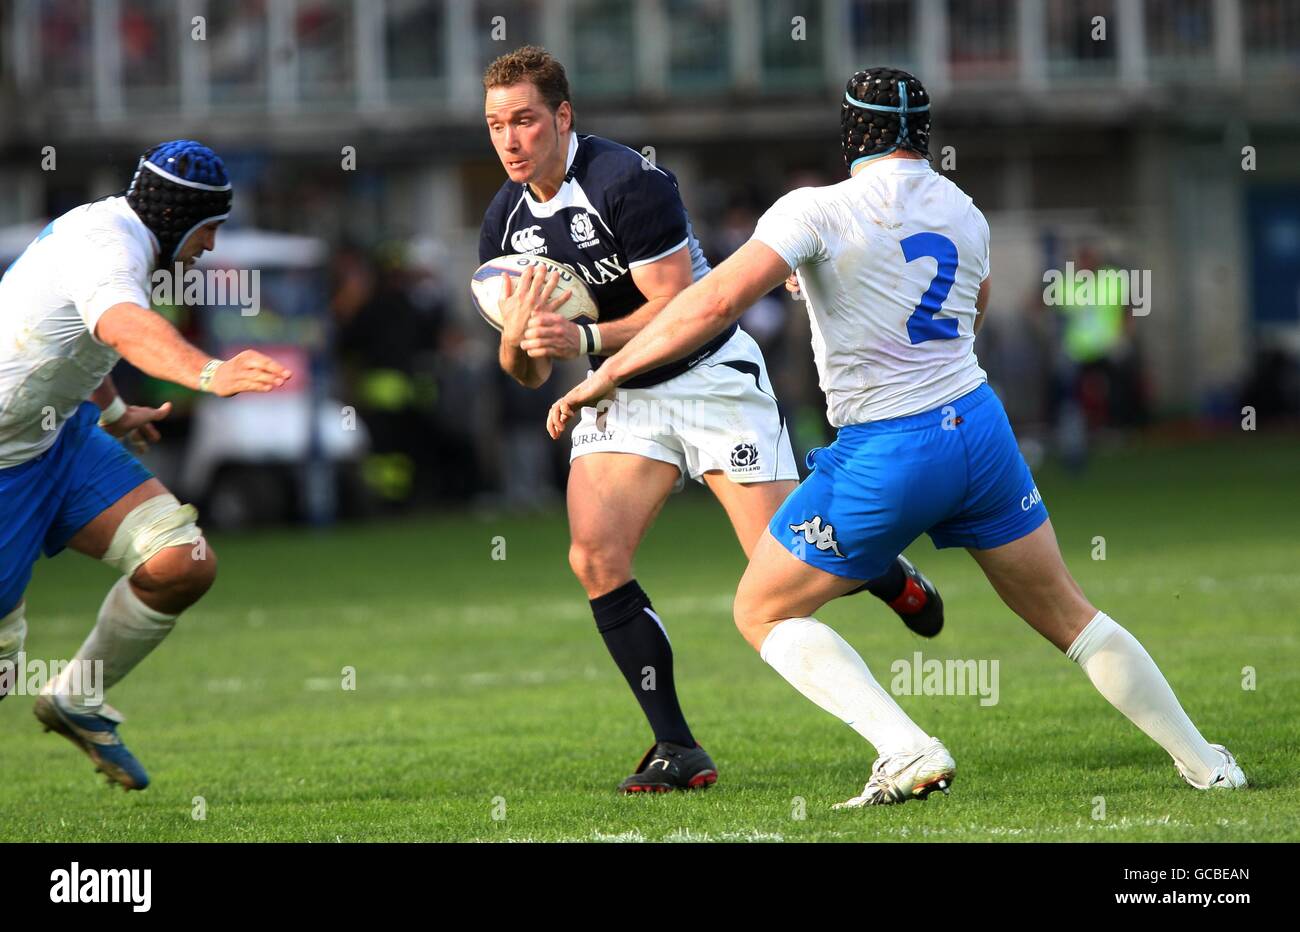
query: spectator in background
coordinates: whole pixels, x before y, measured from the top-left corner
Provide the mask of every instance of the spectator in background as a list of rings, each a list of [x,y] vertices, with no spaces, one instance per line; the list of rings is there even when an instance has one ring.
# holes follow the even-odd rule
[[[1085,465],[1090,436],[1109,428],[1135,426],[1146,420],[1137,355],[1133,337],[1133,319],[1130,313],[1127,276],[1108,274],[1119,271],[1113,263],[1103,262],[1096,246],[1085,243],[1073,264],[1073,275],[1065,278],[1057,307],[1060,352],[1058,356],[1058,445],[1067,466],[1079,470]]]
[[[486,447],[498,438],[491,407],[497,395],[495,359],[452,318],[447,290],[437,271],[446,251],[433,240],[417,240],[412,243],[386,243],[372,253],[354,245],[343,246],[335,256],[331,310],[335,324],[335,345],[347,397],[369,430],[372,444],[362,470],[368,487],[378,500],[400,510],[413,505],[465,503],[489,488]],[[533,411],[527,424],[547,454],[551,449]],[[530,455],[506,437],[507,459]],[[508,418],[524,417],[506,402]],[[543,398],[542,416],[550,403]]]

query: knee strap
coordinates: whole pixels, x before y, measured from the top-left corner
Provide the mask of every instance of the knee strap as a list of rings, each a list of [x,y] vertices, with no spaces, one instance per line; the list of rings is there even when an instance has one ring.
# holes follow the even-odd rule
[[[196,522],[199,512],[191,505],[181,505],[174,495],[168,493],[151,498],[130,511],[119,525],[101,560],[129,577],[138,567],[162,550],[170,547],[197,543],[203,536]]]

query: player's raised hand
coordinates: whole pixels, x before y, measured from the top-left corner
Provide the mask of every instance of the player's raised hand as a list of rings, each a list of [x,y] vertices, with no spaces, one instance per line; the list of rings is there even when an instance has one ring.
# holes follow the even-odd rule
[[[787,292],[789,292],[795,300],[802,300],[803,296],[797,274],[791,273],[784,282],[784,286]]]
[[[503,323],[502,340],[513,346],[518,346],[522,340],[530,315],[524,300],[525,295],[529,291],[535,270],[535,266],[528,266],[519,277],[519,287],[515,288],[512,274],[502,273],[502,291],[499,303],[499,307]]]
[[[564,431],[567,423],[585,407],[596,406],[600,401],[612,397],[617,389],[617,385],[607,376],[598,371],[589,374],[586,379],[553,404],[548,414],[547,429],[552,439],[558,439]]]
[[[577,325],[553,311],[541,311],[533,315],[529,320],[520,346],[531,357],[546,357],[560,359],[571,359],[579,356],[581,347]],[[562,298],[567,299],[571,293],[565,293]],[[557,306],[562,301],[550,302]]]
[[[242,392],[254,392],[265,393],[283,385],[293,376],[291,371],[266,355],[254,350],[246,350],[219,365],[212,377],[209,389],[212,393],[225,398]]]
[[[153,423],[166,418],[173,408],[169,401],[157,408],[142,406],[128,405],[121,417],[102,427],[111,435],[118,438],[125,438],[136,453],[144,453],[149,444],[159,442],[162,436]]]
[[[503,321],[503,340],[513,345],[521,345],[533,317],[540,313],[554,314],[557,309],[569,299],[571,292],[566,292],[556,299],[548,301],[546,297],[552,293],[559,280],[559,271],[553,271],[548,275],[541,274],[536,266],[528,266],[519,277],[518,288],[514,288],[511,276],[506,275],[499,306]],[[529,352],[529,356],[549,354]],[[574,341],[576,346],[577,337],[575,327]]]

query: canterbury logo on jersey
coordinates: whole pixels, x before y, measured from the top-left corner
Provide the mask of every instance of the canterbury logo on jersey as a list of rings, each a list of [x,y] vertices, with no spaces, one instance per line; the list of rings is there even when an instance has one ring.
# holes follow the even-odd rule
[[[537,233],[541,225],[533,225],[514,232],[510,238],[511,246],[517,254],[526,254],[545,250],[545,240]]]
[[[792,532],[802,533],[806,542],[814,545],[820,551],[831,551],[837,556],[843,558],[836,541],[833,525],[827,524],[823,526],[821,517],[818,515],[798,525],[789,525]]]

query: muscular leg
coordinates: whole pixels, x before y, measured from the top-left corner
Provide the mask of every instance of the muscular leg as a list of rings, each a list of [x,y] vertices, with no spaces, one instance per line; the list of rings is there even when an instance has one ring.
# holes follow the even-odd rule
[[[765,531],[773,515],[798,484],[793,480],[780,480],[768,482],[738,483],[731,480],[721,471],[711,471],[704,474],[705,483],[718,500],[727,514],[746,557],[750,557],[755,546]]]
[[[930,740],[874,678],[859,654],[830,628],[810,616],[827,602],[857,589],[862,581],[835,576],[797,560],[766,531],[758,540],[738,590],[734,610],[736,626],[761,657],[807,698],[848,724],[884,756],[920,748]]]
[[[202,539],[159,549],[111,588],[99,612],[97,623],[70,665],[52,685],[68,707],[80,710],[95,709],[103,703],[103,692],[115,684],[149,654],[171,630],[179,613],[194,603],[212,585],[216,570],[216,554]],[[94,518],[69,540],[68,546],[97,560],[105,557],[125,519],[138,507],[168,491],[157,479],[148,479]],[[104,677],[93,696],[73,673],[80,661],[102,661]]]
[[[648,597],[633,577],[632,559],[648,528],[670,494],[679,476],[676,466],[638,455],[617,453],[594,453],[576,458],[571,465],[567,499],[571,533],[570,566],[587,593],[599,632],[642,708],[658,742],[666,741],[694,748],[695,741],[681,711],[675,689],[672,652],[665,630]]]
[[[736,483],[720,471],[711,471],[704,474],[705,482],[726,511],[746,557],[750,557],[757,542],[766,534],[771,518],[797,485],[793,479],[758,483]],[[921,601],[918,607],[898,604],[908,585],[908,577],[900,561],[896,560],[882,576],[859,584],[841,595],[852,595],[866,590],[897,612],[911,628],[914,623],[907,617],[925,609],[925,602]],[[926,593],[916,584],[910,595],[925,601]],[[926,636],[932,636],[938,629],[923,631],[913,628]]]
[[[1194,785],[1207,785],[1214,770],[1224,759],[1206,742],[1182,708],[1158,667],[1139,642],[1126,630],[1089,602],[1063,562],[1050,520],[1026,536],[1004,546],[988,550],[970,550],[1001,598],[1011,609],[1070,658],[1079,663],[1101,695],[1168,752]]]

